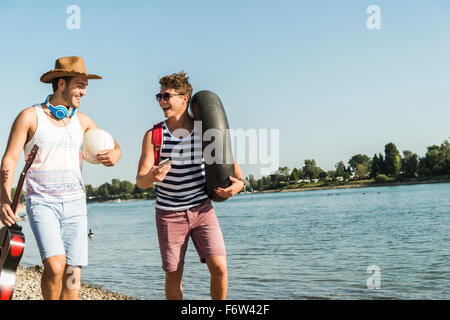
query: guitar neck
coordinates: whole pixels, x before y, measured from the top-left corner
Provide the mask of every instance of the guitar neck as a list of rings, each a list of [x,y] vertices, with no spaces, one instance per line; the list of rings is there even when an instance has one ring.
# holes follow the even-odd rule
[[[14,213],[16,213],[17,209],[19,203],[26,174],[32,163],[33,162],[39,148],[39,146],[38,145],[34,145],[29,155],[23,170],[20,176],[16,189],[13,201],[11,208]]]
[[[19,179],[16,189],[12,205],[11,207],[13,212],[16,213],[17,208],[19,203],[22,192],[22,190],[25,178],[25,172],[22,172]]]

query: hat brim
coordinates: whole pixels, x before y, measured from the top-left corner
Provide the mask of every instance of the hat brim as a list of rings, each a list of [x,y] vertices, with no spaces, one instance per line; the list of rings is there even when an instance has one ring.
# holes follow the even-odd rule
[[[79,76],[83,76],[87,78],[88,79],[102,79],[102,76],[97,75],[93,74],[88,74],[76,71],[60,70],[55,69],[47,72],[41,76],[40,81],[44,83],[51,83],[53,79],[62,77]]]

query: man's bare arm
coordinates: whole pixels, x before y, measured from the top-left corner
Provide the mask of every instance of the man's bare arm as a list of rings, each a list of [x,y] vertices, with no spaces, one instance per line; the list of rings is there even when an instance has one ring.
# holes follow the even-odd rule
[[[16,216],[11,209],[12,200],[11,193],[16,166],[17,164],[28,137],[28,133],[35,120],[34,110],[31,107],[22,111],[15,120],[11,128],[7,146],[1,162],[0,175],[1,180],[0,187],[0,197],[1,203],[0,218],[1,222],[10,226],[15,222]]]
[[[152,129],[147,131],[144,137],[142,145],[142,150],[140,160],[138,166],[138,172],[136,178],[136,185],[141,189],[146,189],[152,186],[153,182],[159,182],[163,181],[165,177],[170,170],[172,166],[168,163],[162,166],[163,167],[154,166],[155,159],[154,158],[154,147],[152,141],[153,133]]]
[[[229,187],[225,188],[221,188],[219,187],[215,189],[216,194],[225,199],[229,198],[237,194],[242,190],[245,185],[243,181],[243,175],[240,166],[236,163],[238,162],[234,161],[234,169],[236,178],[230,176],[229,179],[231,181],[231,185]]]
[[[242,180],[243,180],[243,176],[242,171],[240,167],[236,161],[234,161],[234,165],[235,175],[237,179]]]
[[[146,189],[152,186],[154,182],[153,178],[151,174],[149,174],[152,167],[154,163],[154,148],[152,142],[152,130],[148,130],[144,136],[142,144],[142,148],[141,155],[138,166],[138,170],[136,178],[136,185],[141,189]]]

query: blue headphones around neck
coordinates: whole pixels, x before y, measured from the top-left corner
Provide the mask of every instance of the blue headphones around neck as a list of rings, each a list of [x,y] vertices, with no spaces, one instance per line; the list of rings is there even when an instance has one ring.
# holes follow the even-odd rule
[[[65,118],[68,117],[72,117],[77,109],[70,107],[68,110],[66,107],[62,105],[54,106],[49,103],[49,98],[53,95],[48,95],[45,101],[46,106],[47,106],[50,111],[56,118],[60,120]]]

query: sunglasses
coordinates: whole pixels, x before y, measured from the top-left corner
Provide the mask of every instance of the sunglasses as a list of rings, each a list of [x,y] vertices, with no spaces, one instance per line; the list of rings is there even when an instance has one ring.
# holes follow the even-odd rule
[[[160,94],[162,93],[158,93],[157,95],[156,93],[156,97],[155,95],[157,101],[160,102],[162,99],[165,103],[166,102],[173,96],[182,95],[185,95],[181,93],[174,94],[166,93]]]

